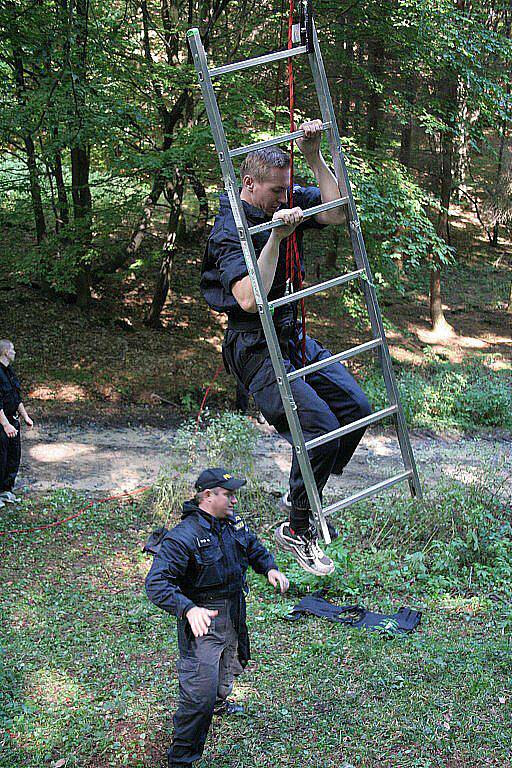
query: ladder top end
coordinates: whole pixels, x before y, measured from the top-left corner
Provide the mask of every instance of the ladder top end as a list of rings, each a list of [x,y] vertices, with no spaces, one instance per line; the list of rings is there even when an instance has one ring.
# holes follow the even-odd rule
[[[197,28],[191,28],[186,32],[186,36],[188,37],[192,37],[199,33],[199,29]]]

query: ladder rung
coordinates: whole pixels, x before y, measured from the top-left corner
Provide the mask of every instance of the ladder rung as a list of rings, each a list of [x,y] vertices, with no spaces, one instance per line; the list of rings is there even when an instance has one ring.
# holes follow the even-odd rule
[[[313,439],[305,443],[306,449],[309,450],[318,446],[326,443],[373,423],[381,420],[397,412],[398,408],[397,405],[393,405],[363,418]]]
[[[307,52],[306,45],[275,52],[258,57],[252,58],[210,69],[209,73],[211,77],[239,70],[261,65],[275,61],[277,61],[299,55]]]
[[[243,146],[242,146],[229,151],[230,157],[234,157],[260,149],[288,142],[297,138],[300,138],[305,135],[303,130],[299,130],[294,132],[278,136],[271,139]],[[329,122],[322,123],[322,130],[324,131],[329,130],[332,124],[329,120]]]
[[[291,303],[322,291],[327,290],[357,278],[365,274],[365,270],[361,269],[323,282],[295,292],[269,302],[268,303],[271,309]]]
[[[324,211],[339,207],[348,203],[348,197],[342,197],[330,202],[322,204],[303,210],[304,218],[308,218]],[[285,225],[285,222],[279,219],[277,220],[272,220],[249,228],[249,232],[251,235],[281,226]]]
[[[363,499],[376,494],[385,489],[389,488],[398,483],[408,479],[412,478],[413,474],[412,470],[408,470],[381,482],[353,494],[338,502],[332,504],[322,509],[324,514],[329,514],[335,512]]]
[[[320,361],[288,373],[287,377],[290,382],[300,377],[305,376],[341,361],[346,360],[354,356],[381,346],[383,342],[380,337],[371,341],[359,345]]]

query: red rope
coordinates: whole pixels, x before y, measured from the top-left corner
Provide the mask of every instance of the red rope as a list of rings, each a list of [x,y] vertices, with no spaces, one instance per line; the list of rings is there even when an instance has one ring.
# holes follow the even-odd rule
[[[292,290],[301,290],[303,286],[301,263],[296,233],[295,231],[287,238],[286,251],[286,271],[287,289]],[[294,114],[295,103],[293,64],[291,56],[287,61],[287,66],[289,94],[290,133],[296,130]],[[306,366],[306,324],[305,301],[301,298],[302,352],[302,365]],[[294,150],[294,143],[292,140],[290,148],[289,197],[289,207],[293,207]],[[292,37],[293,31],[294,0],[289,0],[288,35],[288,50],[294,46]]]
[[[223,367],[223,363],[221,363],[216,370],[213,378],[206,390],[203,398],[196,418],[195,429],[196,434],[199,426],[200,418],[208,397],[211,390],[220,372]]]
[[[41,530],[49,529],[63,524],[73,519],[80,517],[89,509],[95,505],[119,499],[128,499],[133,496],[144,492],[151,489],[152,486],[144,486],[130,492],[126,491],[120,494],[113,495],[90,502],[74,514],[45,525],[28,528],[0,531],[0,537],[21,533],[29,533]],[[197,415],[195,431],[197,432],[201,415],[212,387],[224,364],[220,364],[218,367],[210,384],[206,390]]]
[[[277,115],[279,96],[279,91],[281,82],[282,66],[282,60],[279,60],[277,69],[275,86],[274,105],[273,133],[276,134],[277,124]],[[280,17],[280,25],[278,50],[281,50],[283,46],[284,28],[284,0],[281,0]]]
[[[79,517],[96,504],[104,503],[110,501],[118,499],[126,499],[149,490],[152,486],[146,486],[130,492],[126,491],[122,493],[103,498],[92,502],[83,507],[76,513],[48,524],[31,528],[20,529],[16,529],[5,531],[0,531],[0,536],[5,536],[20,533],[28,533],[47,529],[61,525],[66,522]]]

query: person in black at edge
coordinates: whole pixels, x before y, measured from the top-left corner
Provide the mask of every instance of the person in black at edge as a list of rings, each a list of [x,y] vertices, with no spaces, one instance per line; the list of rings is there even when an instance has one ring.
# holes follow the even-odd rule
[[[16,503],[19,499],[14,495],[13,490],[21,459],[21,440],[19,416],[21,416],[27,426],[30,428],[34,425],[21,400],[21,387],[20,382],[11,365],[14,361],[16,353],[13,343],[9,340],[4,339],[0,341],[0,483],[0,507],[5,506],[5,502]]]
[[[277,147],[269,147],[248,153],[240,168],[242,187],[240,197],[250,227],[272,219],[282,219],[286,225],[256,234],[253,241],[264,287],[270,301],[286,294],[286,238],[295,230],[303,272],[303,234],[306,229],[341,223],[343,215],[340,208],[322,212],[304,221],[302,209],[337,199],[340,195],[336,180],[320,154],[321,122],[317,120],[302,124],[305,135],[296,142],[317,180],[318,187],[293,187],[294,209],[287,208],[289,156]],[[293,446],[291,437],[261,324],[250,280],[227,195],[221,195],[219,212],[210,235],[202,266],[201,289],[208,304],[216,311],[228,313],[228,324],[223,346],[224,359],[228,368],[249,392],[265,418]],[[290,383],[305,438],[309,440],[368,415],[371,411],[367,398],[341,363],[337,363]],[[276,541],[281,548],[290,551],[305,570],[320,576],[332,573],[335,565],[319,546],[317,533],[310,521],[309,502],[296,456],[293,452],[288,494],[289,522],[281,523],[276,532]],[[320,496],[331,473],[340,474],[350,459],[363,435],[363,428],[340,439],[331,441],[308,452]],[[302,332],[297,323],[297,304],[276,308],[273,318],[287,372],[302,367]],[[332,354],[315,340],[306,336],[306,365],[328,357]]]
[[[265,575],[270,583],[284,593],[289,587],[288,578],[278,570],[273,557],[234,510],[236,500],[235,491],[245,484],[245,480],[236,478],[221,467],[202,471],[195,485],[197,495],[183,506],[182,521],[165,536],[146,579],[146,591],[149,599],[159,607],[177,617],[179,659],[178,664],[179,686],[179,705],[173,719],[174,727],[173,741],[168,753],[168,768],[190,765],[201,758],[213,714],[230,714],[243,711],[242,707],[228,700],[233,684],[234,675],[239,673],[250,658],[245,606],[246,572],[249,565],[258,573]]]

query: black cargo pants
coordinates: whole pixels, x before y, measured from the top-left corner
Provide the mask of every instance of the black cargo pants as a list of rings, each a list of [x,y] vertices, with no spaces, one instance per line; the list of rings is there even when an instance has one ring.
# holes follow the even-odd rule
[[[17,437],[8,437],[3,428],[4,427],[0,427],[0,492],[9,491],[13,490],[17,474],[19,469],[21,456],[21,436],[19,419],[16,417],[9,417],[9,421],[18,431]]]
[[[232,692],[234,676],[242,671],[237,655],[238,637],[230,615],[231,600],[227,599],[215,602],[208,602],[207,607],[212,610],[218,610],[218,615],[212,618],[212,623],[206,636],[194,638],[186,618],[178,620],[178,642],[180,657],[177,665],[179,682],[179,699],[178,708],[173,718],[174,730],[173,741],[168,753],[168,766],[189,766],[201,758],[216,704],[223,702]]]
[[[291,382],[290,386],[305,439],[310,440],[369,415],[371,408],[366,396],[352,376],[341,363],[336,363]],[[293,441],[282,402],[280,392],[262,330],[241,331],[228,329],[223,348],[224,356],[229,368],[239,379],[253,397],[257,407],[269,423],[293,446]],[[364,433],[364,427],[313,449],[308,453],[320,497],[331,472],[340,474],[352,456]],[[294,448],[289,482],[292,505],[290,524],[298,532],[309,527],[309,501]],[[289,372],[302,367],[302,347],[300,331],[297,336],[295,324],[291,321],[276,328],[286,371]],[[314,339],[306,335],[305,351],[306,365],[328,358],[332,353]]]

